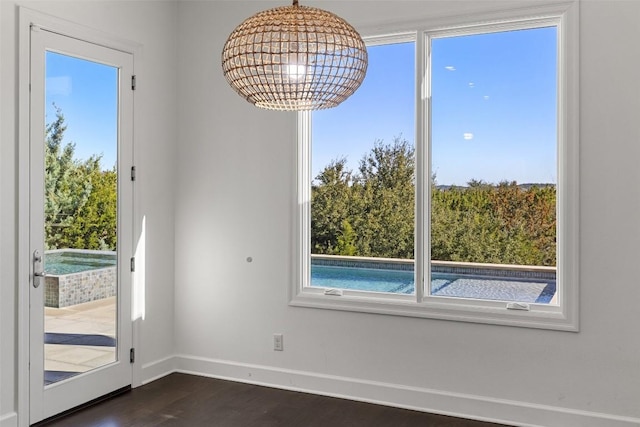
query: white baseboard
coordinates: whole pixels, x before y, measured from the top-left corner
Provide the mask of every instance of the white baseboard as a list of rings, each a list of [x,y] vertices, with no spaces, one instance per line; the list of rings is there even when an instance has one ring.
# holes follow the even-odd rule
[[[164,359],[144,367],[149,373],[148,382],[173,372],[179,372],[228,380],[335,397],[470,419],[493,422],[526,427],[640,427],[640,418],[628,417],[501,399],[490,398],[482,396],[451,392],[350,378],[248,364],[183,355],[177,355],[173,358]]]
[[[171,356],[152,362],[142,365],[140,379],[141,377],[141,385],[143,385],[161,378],[173,372],[176,372],[175,365],[174,367],[176,358],[174,356]]]
[[[13,412],[12,413],[8,413],[6,414],[0,415],[0,427],[17,427],[18,423],[17,413]]]

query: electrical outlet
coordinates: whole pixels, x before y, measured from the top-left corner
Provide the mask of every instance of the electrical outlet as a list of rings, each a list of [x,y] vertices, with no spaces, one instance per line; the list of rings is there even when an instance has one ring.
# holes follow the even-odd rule
[[[274,349],[276,351],[283,351],[283,334],[279,333],[277,333],[273,335]]]

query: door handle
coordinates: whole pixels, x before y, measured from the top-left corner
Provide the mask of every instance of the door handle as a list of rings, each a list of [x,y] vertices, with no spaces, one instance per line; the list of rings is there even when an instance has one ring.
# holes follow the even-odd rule
[[[33,254],[33,268],[34,274],[33,285],[34,289],[39,287],[43,278],[46,277],[46,273],[42,267],[43,258],[39,251],[40,250],[35,250]]]

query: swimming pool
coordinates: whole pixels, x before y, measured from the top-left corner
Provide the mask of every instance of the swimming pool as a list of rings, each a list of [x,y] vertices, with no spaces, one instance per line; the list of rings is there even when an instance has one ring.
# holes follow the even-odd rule
[[[57,250],[55,251],[47,251],[44,258],[45,264],[45,270],[47,274],[58,275],[62,275],[103,268],[111,267],[115,266],[117,261],[115,252],[89,251],[67,250]]]
[[[431,276],[431,295],[451,297],[523,302],[530,303],[549,303],[555,294],[556,288],[555,280],[538,278],[508,277],[497,277],[478,275],[456,274],[433,272]],[[413,294],[415,290],[413,271],[355,267],[316,265],[311,264],[311,286],[318,287],[404,294]]]

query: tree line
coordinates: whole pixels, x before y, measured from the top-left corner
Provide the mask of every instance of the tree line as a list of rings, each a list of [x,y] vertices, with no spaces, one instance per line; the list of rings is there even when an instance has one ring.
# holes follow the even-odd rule
[[[363,156],[356,171],[349,169],[345,157],[334,160],[317,175],[312,184],[311,221],[311,253],[410,259],[414,257],[415,195],[415,150],[405,139],[397,138],[389,144],[377,140],[371,150]],[[465,187],[452,187],[438,186],[434,175],[431,179],[431,259],[448,261],[556,266],[556,189],[554,185],[519,185],[515,182],[501,182],[495,185],[472,179]]]
[[[356,171],[349,169],[345,158],[338,158],[322,169],[312,183],[311,228],[311,253],[325,254],[412,259],[414,255],[415,208],[415,150],[405,139],[397,138],[390,145],[378,140],[370,151],[363,156]],[[431,179],[431,258],[436,260],[554,266],[556,262],[556,189],[553,185],[520,186],[515,182],[488,183],[473,180],[464,187],[438,187],[434,175]],[[75,159],[75,143],[64,144],[64,136],[67,126],[61,110],[56,107],[56,119],[46,126],[45,145],[45,245],[47,249],[71,248],[82,249],[115,250],[117,241],[117,173],[115,168],[103,171],[100,155],[95,155],[85,160]]]
[[[85,160],[75,159],[75,143],[64,143],[64,134],[67,128],[62,110],[56,106],[56,119],[46,126],[45,145],[45,249],[71,248],[76,249],[116,250],[117,238],[117,172],[115,166],[109,170],[102,170],[100,155],[94,155]]]

